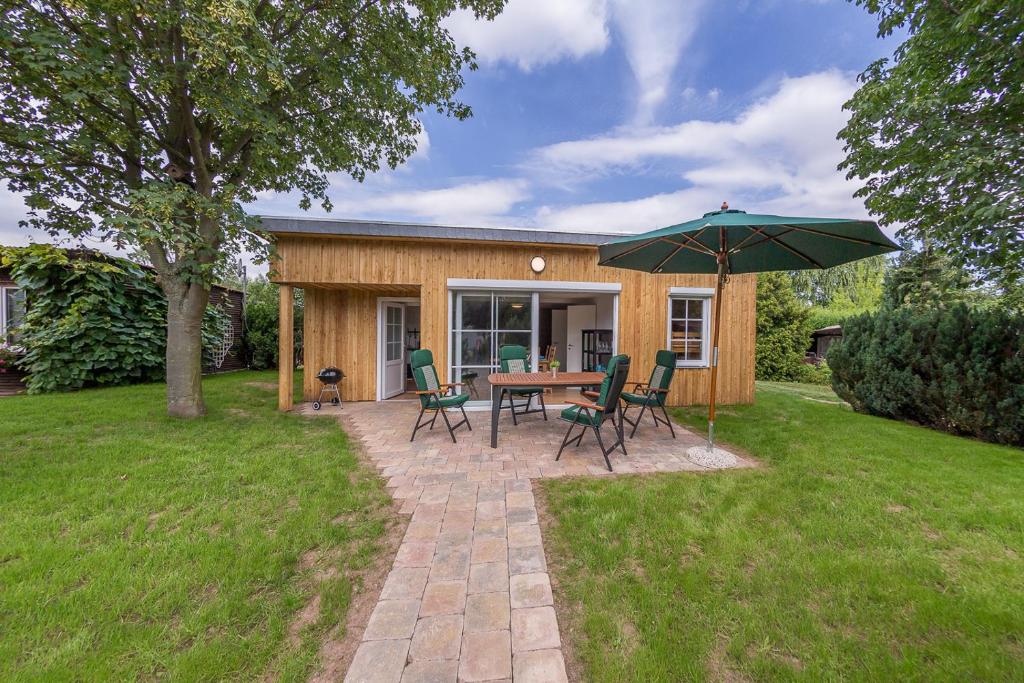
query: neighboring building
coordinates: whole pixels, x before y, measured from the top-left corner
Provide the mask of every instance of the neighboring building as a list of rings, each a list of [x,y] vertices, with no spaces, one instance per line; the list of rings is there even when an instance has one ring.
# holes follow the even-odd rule
[[[303,394],[308,401],[320,391],[315,371],[324,366],[338,366],[346,373],[343,389],[346,400],[381,400],[408,391],[408,349],[421,347],[433,350],[436,368],[451,381],[470,379],[472,400],[486,401],[487,375],[497,368],[498,346],[509,342],[529,347],[534,368],[548,346],[555,346],[564,372],[601,366],[611,353],[628,353],[633,359],[630,381],[648,381],[658,349],[676,350],[678,371],[671,388],[671,405],[706,403],[710,378],[710,331],[715,275],[689,274],[657,275],[598,266],[598,246],[619,235],[532,230],[467,228],[348,220],[263,217],[263,228],[276,237],[275,283],[304,289],[304,342],[305,366]],[[732,275],[723,303],[718,394],[721,403],[751,403],[754,391],[755,275]],[[284,373],[279,395],[282,407],[290,406],[291,380]],[[289,317],[290,288],[282,288],[282,319]]]
[[[816,364],[825,359],[827,351],[831,344],[843,337],[843,331],[841,325],[834,325],[814,330],[811,334],[812,342],[807,354],[807,359]]]
[[[204,366],[204,373],[209,374],[246,368],[242,343],[244,328],[244,293],[240,290],[222,286],[214,286],[211,291],[210,304],[220,306],[229,318],[228,327],[221,345],[213,351],[213,362]],[[0,268],[0,342],[17,343],[15,330],[26,309],[31,303],[6,269]],[[0,396],[13,394],[24,390],[24,372],[10,368],[6,373],[0,373]]]

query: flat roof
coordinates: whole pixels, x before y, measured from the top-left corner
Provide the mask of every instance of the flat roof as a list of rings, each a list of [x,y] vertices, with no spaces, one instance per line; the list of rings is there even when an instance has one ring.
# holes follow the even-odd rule
[[[260,216],[264,229],[273,234],[293,234],[407,238],[416,238],[553,244],[568,245],[596,246],[631,233],[568,232],[521,228],[487,228],[363,220],[301,217]]]

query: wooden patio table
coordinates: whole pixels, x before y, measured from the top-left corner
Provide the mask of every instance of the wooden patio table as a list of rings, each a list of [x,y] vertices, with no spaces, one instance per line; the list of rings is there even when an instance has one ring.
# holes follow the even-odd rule
[[[537,372],[533,373],[493,373],[487,377],[492,389],[491,440],[491,447],[496,448],[502,389],[507,388],[538,387],[568,387],[600,385],[605,377],[605,372],[559,372],[556,376],[552,376],[551,372]]]

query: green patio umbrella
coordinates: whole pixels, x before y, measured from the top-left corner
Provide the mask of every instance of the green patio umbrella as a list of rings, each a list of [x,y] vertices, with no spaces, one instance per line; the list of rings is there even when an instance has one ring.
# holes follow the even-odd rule
[[[714,310],[708,426],[708,451],[713,450],[721,302],[721,294],[730,274],[827,268],[863,258],[899,250],[899,246],[885,236],[874,221],[748,214],[743,211],[730,209],[724,202],[721,210],[707,213],[698,219],[633,236],[621,238],[599,246],[599,261],[601,265],[654,273],[718,273]]]

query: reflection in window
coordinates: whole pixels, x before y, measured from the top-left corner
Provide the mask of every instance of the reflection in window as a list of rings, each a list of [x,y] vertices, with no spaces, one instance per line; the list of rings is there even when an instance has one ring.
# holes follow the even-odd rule
[[[16,328],[22,323],[25,312],[25,293],[23,289],[12,287],[0,288],[0,327],[0,340],[13,344],[17,342]]]

